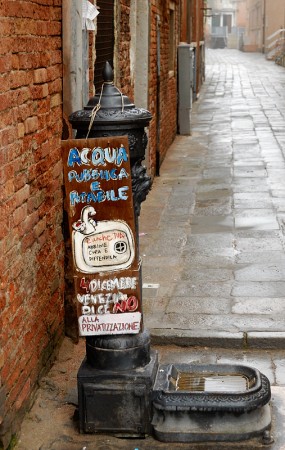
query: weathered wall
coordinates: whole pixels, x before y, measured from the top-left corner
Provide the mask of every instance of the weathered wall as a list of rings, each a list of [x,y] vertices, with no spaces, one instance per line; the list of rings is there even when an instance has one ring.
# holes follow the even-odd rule
[[[17,423],[28,404],[41,372],[46,371],[63,333],[63,242],[61,226],[62,222],[62,174],[61,151],[62,103],[61,0],[6,1],[0,1],[0,159],[1,163],[0,184],[1,199],[0,256],[1,289],[0,306],[0,446],[7,447],[12,434],[20,429]]]
[[[119,0],[117,3],[117,10],[115,14],[117,18],[115,37],[116,42],[115,47],[115,72],[116,76],[115,83],[121,89],[124,94],[128,96],[133,100],[134,96],[134,81],[131,76],[131,30],[130,25],[131,21],[130,17],[131,5],[131,0]]]
[[[266,13],[265,28],[265,47],[273,40],[267,40],[267,38],[280,29],[285,29],[285,2],[281,2],[275,0],[266,3],[266,8],[265,15]],[[273,39],[280,38],[280,35],[274,37]]]
[[[170,24],[170,2],[175,5],[174,13],[175,19],[175,31],[173,44],[176,49],[179,41],[179,1],[172,2],[163,0],[151,0],[151,21],[150,44],[150,63],[149,86],[149,109],[153,116],[150,128],[149,138],[150,144],[150,170],[153,175],[163,160],[168,149],[175,137],[177,130],[177,65],[176,50],[175,51],[175,62],[173,71],[169,69],[170,39],[169,40]],[[160,64],[158,64],[158,54],[160,59]],[[158,71],[158,65],[160,68],[160,74]]]
[[[177,106],[177,74],[176,53],[175,49],[175,63],[173,72],[169,70],[169,54],[170,50],[169,33],[170,14],[169,9],[170,3],[175,4],[175,40],[173,44],[176,49],[179,41],[179,0],[172,1],[166,0],[152,0],[150,4],[149,45],[148,106],[144,105],[154,115],[149,128],[149,145],[147,166],[151,175],[154,176],[176,134],[177,128],[176,110]],[[115,66],[115,84],[127,95],[133,100],[136,87],[137,77],[131,73],[132,35],[136,30],[130,26],[132,21],[131,12],[131,7],[136,8],[138,24],[145,19],[148,23],[147,10],[142,11],[138,4],[134,5],[135,0],[120,0],[117,5],[116,44],[115,55],[116,59]],[[157,43],[158,37],[158,15],[160,20],[160,79],[158,75]],[[138,71],[139,62],[135,62]]]
[[[285,28],[285,5],[283,1],[273,0],[264,2],[263,0],[246,0],[247,8],[247,12],[248,18],[246,27],[247,27],[245,38],[245,44],[244,51],[257,51],[261,52],[265,51],[265,53],[270,50],[268,46],[272,41],[266,39],[280,28]],[[273,40],[279,38],[276,35]]]

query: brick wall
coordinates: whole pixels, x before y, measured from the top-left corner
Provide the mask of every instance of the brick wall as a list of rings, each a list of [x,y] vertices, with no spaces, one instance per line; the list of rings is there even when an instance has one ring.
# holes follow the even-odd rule
[[[116,83],[118,87],[122,90],[122,92],[133,100],[134,96],[134,88],[130,70],[130,51],[131,41],[130,18],[130,14],[131,0],[120,0],[118,7],[118,13],[119,19],[117,23],[118,28],[117,31],[117,47],[116,52],[118,56],[117,59],[117,76]]]
[[[176,63],[172,74],[169,73],[169,57],[170,47],[169,38],[169,29],[170,15],[169,10],[170,0],[152,0],[150,3],[150,20],[149,67],[149,109],[153,117],[149,129],[149,158],[148,165],[151,175],[154,176],[156,171],[156,166],[161,164],[169,147],[175,138],[177,130],[177,67]],[[131,41],[130,16],[131,0],[120,0],[118,5],[116,29],[116,45],[115,56],[116,58],[115,83],[130,99],[134,100],[134,84],[136,80],[132,78],[130,67],[130,55]],[[157,66],[157,26],[156,22],[159,14],[161,22],[160,33],[161,44],[160,49],[161,67],[160,82],[158,87]],[[179,0],[171,1],[175,6],[175,44],[177,48],[179,40]]]
[[[149,165],[151,174],[154,175],[156,170],[156,166],[161,164],[169,147],[175,138],[177,130],[177,71],[176,54],[175,59],[174,71],[170,73],[169,68],[169,56],[170,52],[169,31],[170,21],[169,0],[151,0],[151,21],[150,44],[150,62],[149,85],[149,108],[153,118],[149,130],[149,136],[150,158]],[[160,81],[158,80],[157,59],[157,17],[160,16]],[[174,15],[175,19],[175,43],[177,48],[179,32],[178,34],[179,2],[175,0],[175,11]]]
[[[18,422],[29,402],[40,374],[47,369],[63,332],[63,243],[61,226],[62,222],[62,175],[61,152],[62,102],[61,5],[61,0],[14,1],[6,0],[0,2],[0,130],[0,195],[1,199],[0,256],[1,289],[0,306],[0,447],[6,448],[13,433],[19,430]]]

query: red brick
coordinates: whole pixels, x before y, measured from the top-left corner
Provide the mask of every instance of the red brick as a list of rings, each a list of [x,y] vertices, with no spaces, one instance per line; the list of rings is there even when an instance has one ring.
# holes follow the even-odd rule
[[[16,89],[14,88],[22,87],[29,84],[31,80],[31,77],[29,73],[25,71],[21,70],[22,71],[15,71],[11,72],[10,81],[10,85],[11,89]]]
[[[10,164],[7,164],[0,169],[0,184],[4,184],[5,183],[13,178],[15,168],[13,163],[8,163]]]
[[[15,91],[16,101],[17,104],[20,105],[21,105],[27,101],[31,98],[30,89],[27,87],[21,87]]]
[[[19,225],[20,222],[25,220],[25,219],[27,215],[27,203],[25,203],[17,208],[13,214],[13,222],[15,226]]]
[[[11,54],[5,54],[7,55],[0,56],[0,73],[5,73],[11,70],[12,68],[12,62],[13,58]]]
[[[10,100],[10,96],[11,97],[9,92],[4,92],[6,93],[0,94],[0,111],[3,111],[7,109],[11,106]]]
[[[0,140],[1,146],[6,147],[13,143],[15,140],[15,132],[14,127],[10,127],[0,131]]]
[[[15,176],[14,181],[15,190],[17,191],[24,187],[26,184],[27,186],[27,175],[26,171],[24,171],[19,173]]]
[[[39,219],[37,210],[31,214],[28,216],[27,216],[25,220],[19,224],[18,231],[19,229],[19,235],[22,236],[25,234],[30,233],[34,228],[37,224]]]
[[[47,97],[49,93],[48,84],[42,84],[38,85],[32,86],[30,91],[33,99],[41,99]]]
[[[37,131],[38,127],[38,117],[36,116],[32,117],[27,118],[24,124],[25,124],[25,133],[28,134]]]
[[[36,70],[35,69],[33,77],[34,79],[34,83],[45,83],[47,81],[48,75],[47,69],[43,68],[41,68]]]
[[[62,97],[61,94],[55,94],[51,96],[51,108],[53,108],[59,105],[61,105],[62,101]]]

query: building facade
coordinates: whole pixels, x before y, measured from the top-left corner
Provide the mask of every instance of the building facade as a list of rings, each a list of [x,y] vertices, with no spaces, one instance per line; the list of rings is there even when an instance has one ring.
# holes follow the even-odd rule
[[[274,54],[274,47],[278,46],[279,42],[278,41],[283,38],[284,42],[284,33],[278,33],[279,30],[285,29],[285,2],[278,0],[246,0],[247,20],[244,42],[244,51],[253,51],[262,52],[266,54],[270,53]]]
[[[241,44],[246,24],[246,0],[208,0],[207,4],[208,8],[207,33],[207,46],[214,48],[232,48],[239,49]]]
[[[61,151],[62,119],[62,51],[61,22],[62,18],[61,1],[1,2],[0,9],[1,22],[0,33],[0,115],[1,203],[0,265],[1,269],[0,317],[0,448],[7,448],[11,437],[17,433],[22,416],[29,404],[40,376],[50,366],[64,333],[64,245],[62,231],[63,214],[62,201],[62,174]]]

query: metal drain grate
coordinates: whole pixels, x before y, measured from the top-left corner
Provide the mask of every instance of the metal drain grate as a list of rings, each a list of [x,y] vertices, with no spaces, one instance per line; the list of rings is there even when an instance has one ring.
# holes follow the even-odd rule
[[[208,373],[204,374],[194,373],[178,372],[178,375],[176,379],[172,378],[170,381],[172,385],[176,391],[209,392],[240,392],[247,391],[255,382],[255,380],[249,380],[245,375],[237,374],[226,374]]]

